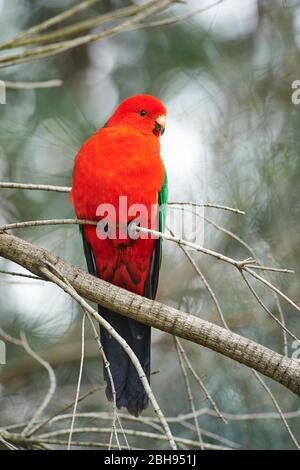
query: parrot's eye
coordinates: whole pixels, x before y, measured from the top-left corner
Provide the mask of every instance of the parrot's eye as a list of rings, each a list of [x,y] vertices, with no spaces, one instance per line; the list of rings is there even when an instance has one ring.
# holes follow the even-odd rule
[[[141,116],[144,116],[148,113],[144,110],[141,110],[140,113]]]

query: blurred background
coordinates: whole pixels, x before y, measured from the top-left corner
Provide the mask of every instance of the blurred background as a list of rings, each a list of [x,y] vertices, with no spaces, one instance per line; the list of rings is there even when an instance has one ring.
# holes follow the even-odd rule
[[[119,102],[126,97],[139,93],[153,94],[164,102],[168,110],[167,130],[162,139],[162,153],[169,177],[170,200],[208,202],[228,205],[246,211],[244,216],[209,208],[205,209],[204,215],[246,241],[265,265],[295,269],[295,275],[277,274],[267,277],[299,304],[300,220],[300,105],[292,102],[293,82],[300,79],[300,2],[296,0],[226,0],[222,1],[188,0],[185,5],[174,5],[159,16],[165,18],[196,13],[199,8],[206,10],[172,24],[129,31],[50,58],[6,68],[0,70],[0,80],[28,82],[63,79],[62,87],[39,90],[7,90],[6,105],[0,105],[0,180],[70,186],[74,157],[85,139],[102,126]],[[82,314],[69,297],[53,285],[0,274],[0,327],[17,336],[24,329],[32,347],[53,365],[57,377],[58,389],[46,412],[52,415],[74,400],[80,359]],[[244,449],[294,449],[294,444],[276,413],[271,399],[248,369],[205,348],[184,342],[190,360],[220,409],[230,415],[227,425],[204,410],[211,406],[197,384],[192,381],[192,389],[197,409],[204,409],[198,420],[201,429],[233,441]],[[214,290],[229,326],[232,330],[282,353],[284,348],[282,331],[257,302],[234,269],[208,257],[193,255]],[[7,364],[0,367],[0,426],[29,420],[37,404],[42,400],[48,385],[47,374],[20,348],[7,344]],[[179,248],[165,242],[163,265],[158,300],[221,325],[217,311],[203,283]],[[161,332],[154,332],[152,349],[153,389],[165,416],[176,416],[191,411],[172,337]],[[73,212],[67,194],[2,189],[0,196],[0,224],[37,219],[72,218]],[[49,0],[0,0],[0,41],[5,41],[23,30],[66,9],[78,2]],[[17,235],[85,268],[78,226],[19,229]],[[239,242],[209,223],[204,224],[204,245],[239,260],[252,255]],[[86,355],[81,393],[103,384],[100,359],[91,331],[87,328]],[[300,400],[278,384],[266,379],[283,410],[296,412],[288,424],[300,440]],[[102,0],[78,14],[75,19],[80,20],[143,1]],[[78,405],[80,411],[111,411],[102,389]],[[288,303],[281,303],[287,327],[296,335],[300,335],[299,314]],[[277,301],[268,289],[251,281],[268,308],[278,317]],[[166,443],[129,436],[130,444],[137,447],[167,448]],[[191,420],[188,425],[172,427],[177,436],[198,440]],[[19,267],[1,259],[0,270],[22,271]],[[288,355],[297,354],[295,342],[288,337]],[[221,444],[208,435],[204,442]],[[143,429],[143,424],[131,423],[132,428]],[[108,435],[101,435],[99,439],[107,443]],[[144,415],[154,416],[150,408]]]

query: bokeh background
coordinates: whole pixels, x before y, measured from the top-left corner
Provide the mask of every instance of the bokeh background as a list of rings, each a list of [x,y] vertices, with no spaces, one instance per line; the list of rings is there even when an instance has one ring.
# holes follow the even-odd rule
[[[210,202],[229,205],[244,210],[244,216],[207,208],[204,215],[246,240],[266,265],[289,267],[296,271],[294,275],[278,274],[271,276],[272,281],[293,299],[299,303],[300,221],[300,106],[292,102],[292,83],[300,77],[300,2],[295,0],[224,0],[203,12],[171,25],[132,31],[49,58],[0,70],[0,79],[14,81],[63,80],[63,87],[43,90],[7,90],[7,105],[0,105],[0,180],[70,186],[74,156],[84,140],[103,124],[119,102],[126,97],[138,93],[149,93],[158,97],[166,104],[168,111],[167,130],[162,140],[162,154],[169,174],[170,200]],[[45,283],[0,275],[0,327],[16,335],[25,330],[32,345],[54,366],[58,382],[58,390],[47,412],[54,413],[74,399],[79,367],[81,314],[76,305],[59,289]],[[189,357],[220,409],[232,415],[227,425],[205,412],[199,418],[200,427],[237,443],[244,449],[294,449],[293,443],[276,413],[272,401],[248,369],[199,346],[184,343]],[[232,267],[200,254],[194,257],[214,289],[230,329],[283,353],[283,332],[263,311]],[[47,376],[22,350],[7,344],[7,364],[0,367],[0,426],[28,420],[47,389]],[[158,299],[219,324],[220,319],[203,284],[177,246],[164,243],[164,257]],[[189,403],[172,339],[166,334],[154,332],[152,369],[160,372],[152,376],[152,387],[166,416],[189,412]],[[35,219],[72,218],[73,212],[66,194],[13,190],[0,190],[0,223]],[[0,41],[4,40],[72,5],[73,1],[27,0],[0,0]],[[69,226],[18,230],[17,235],[80,266],[85,267],[78,227]],[[231,237],[205,223],[204,245],[238,259],[249,257],[248,250]],[[88,329],[82,392],[103,383],[98,350]],[[300,399],[278,385],[266,379],[283,411],[299,411]],[[77,16],[81,19],[138,2],[134,1],[103,0]],[[212,1],[188,0],[186,5],[175,5],[161,16],[185,15],[210,5]],[[78,406],[81,411],[110,411],[102,390]],[[286,303],[281,303],[287,325],[296,335],[300,335],[299,314]],[[278,316],[275,299],[266,288],[252,282],[270,310]],[[151,448],[167,448],[166,443],[130,437],[132,445]],[[211,407],[197,384],[192,384],[197,409]],[[195,429],[179,426],[175,430],[179,436],[195,439]],[[300,411],[288,422],[300,440]],[[22,270],[1,258],[0,269]],[[297,354],[297,345],[288,338],[288,354]],[[257,419],[251,413],[266,413]],[[217,443],[211,437],[205,437],[206,442]],[[150,408],[145,415],[154,414]]]

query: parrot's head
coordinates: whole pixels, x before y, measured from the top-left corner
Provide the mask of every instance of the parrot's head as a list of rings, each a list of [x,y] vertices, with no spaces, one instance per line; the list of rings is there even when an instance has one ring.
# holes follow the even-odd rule
[[[149,95],[137,95],[126,99],[120,104],[106,124],[106,127],[115,127],[122,126],[131,127],[145,134],[153,134],[158,137],[164,133],[166,120],[166,107],[156,98]]]

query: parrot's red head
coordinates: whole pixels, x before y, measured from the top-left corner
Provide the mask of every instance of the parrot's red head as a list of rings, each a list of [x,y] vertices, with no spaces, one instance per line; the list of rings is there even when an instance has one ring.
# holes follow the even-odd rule
[[[166,109],[162,103],[155,97],[148,95],[137,95],[126,99],[120,104],[106,124],[106,127],[117,127],[122,126],[131,127],[143,133],[150,134],[154,134],[158,137],[163,134],[165,129],[166,113]]]

